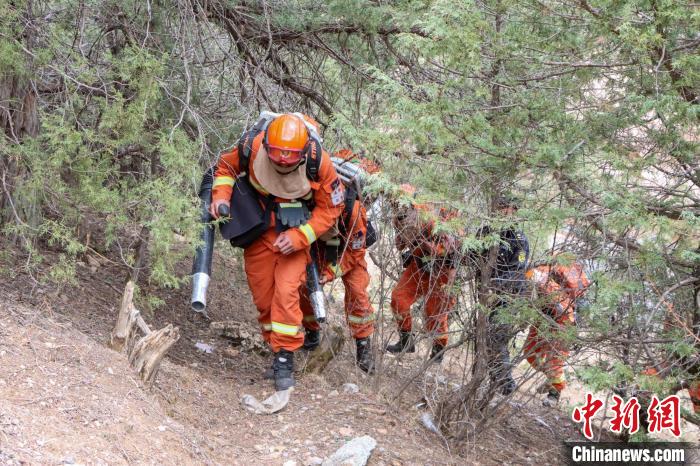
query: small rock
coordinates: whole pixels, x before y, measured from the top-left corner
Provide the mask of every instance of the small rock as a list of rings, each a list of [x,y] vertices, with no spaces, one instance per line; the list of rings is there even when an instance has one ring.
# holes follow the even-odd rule
[[[344,383],[342,387],[343,393],[350,394],[354,394],[359,392],[359,388],[356,384],[350,383]]]
[[[214,349],[214,347],[208,344],[201,342],[197,342],[195,345],[196,348],[201,351],[208,354],[213,353]]]
[[[113,369],[110,366],[109,368],[108,366],[107,371],[110,375],[113,375],[114,373]]]
[[[294,460],[288,460],[283,463],[283,466],[297,466],[297,462]]]
[[[159,425],[158,428],[159,431],[162,432],[166,431],[167,429],[167,427],[163,425]]]
[[[314,456],[305,461],[305,466],[318,466],[323,464],[323,459],[318,457]]]
[[[339,395],[339,394],[338,390],[334,390],[330,392],[328,396],[331,397],[335,397]]]
[[[343,427],[339,429],[339,434],[342,436],[347,437],[352,436],[354,432],[353,429],[347,427]]]
[[[262,452],[266,449],[265,448],[263,445],[257,444],[255,446],[254,444],[254,449],[260,452]]]
[[[68,456],[69,457],[65,457],[62,461],[62,464],[66,464],[71,465],[76,463],[76,461],[74,457]]]
[[[388,434],[388,430],[387,429],[379,428],[380,429],[376,429],[377,434],[386,435]]]
[[[353,439],[346,443],[334,453],[323,461],[322,466],[365,466],[373,450],[376,446],[376,440],[369,436],[364,436]]]

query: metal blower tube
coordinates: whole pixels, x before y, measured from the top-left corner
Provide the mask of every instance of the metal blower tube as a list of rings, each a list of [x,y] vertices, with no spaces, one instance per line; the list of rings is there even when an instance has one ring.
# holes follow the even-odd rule
[[[315,318],[318,323],[322,323],[326,321],[327,313],[326,311],[325,300],[322,288],[320,284],[320,277],[317,262],[317,253],[312,245],[311,252],[312,259],[311,264],[307,265],[307,278],[306,283],[308,291],[309,299],[313,309]]]
[[[191,307],[195,312],[205,313],[206,307],[206,298],[208,286],[210,281],[215,232],[214,227],[211,223],[212,219],[209,213],[209,208],[211,201],[211,193],[213,182],[213,176],[214,168],[212,167],[204,174],[202,182],[200,186],[199,195],[201,202],[201,214],[200,221],[205,225],[200,238],[203,244],[197,249],[193,264],[192,273],[192,286]]]

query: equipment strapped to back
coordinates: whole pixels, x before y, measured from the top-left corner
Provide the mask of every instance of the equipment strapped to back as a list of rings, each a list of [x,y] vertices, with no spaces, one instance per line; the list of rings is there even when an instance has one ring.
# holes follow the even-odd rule
[[[263,111],[256,122],[251,128],[244,131],[237,144],[239,159],[239,166],[242,173],[247,173],[252,151],[252,147],[255,137],[265,130],[274,119],[282,115],[280,114],[267,111]],[[309,135],[309,140],[304,150],[304,156],[303,161],[306,165],[306,174],[308,179],[315,182],[318,181],[318,177],[322,156],[322,140],[315,128],[304,119],[302,113],[292,113],[303,121]]]
[[[346,193],[344,203],[344,210],[339,223],[339,229],[342,236],[346,238],[348,231],[352,228],[351,221],[355,202],[361,200],[362,194],[362,190],[365,180],[368,175],[364,169],[346,159],[334,156],[330,158],[338,175],[345,187]],[[377,237],[376,232],[371,222],[367,222],[367,235],[365,239],[366,248],[372,246],[376,241]]]
[[[334,156],[330,158],[334,165],[336,171],[346,187],[353,186],[360,195],[366,179],[368,175],[366,171],[358,165],[353,163],[349,160]]]
[[[582,296],[591,284],[591,280],[587,275],[582,264],[576,261],[568,265],[555,265],[552,269],[552,273],[556,281],[568,292],[572,294],[576,297]]]

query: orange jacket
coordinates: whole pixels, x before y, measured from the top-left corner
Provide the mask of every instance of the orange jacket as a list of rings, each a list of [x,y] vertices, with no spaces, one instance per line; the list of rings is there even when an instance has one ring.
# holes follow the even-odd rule
[[[311,191],[305,198],[310,199],[313,195],[314,205],[309,221],[299,227],[286,230],[296,251],[306,248],[331,227],[342,212],[344,196],[342,183],[338,177],[328,153],[323,152],[318,174],[318,181],[309,180]],[[231,151],[222,154],[217,164],[212,191],[212,201],[230,199],[236,178],[240,176],[238,149],[234,147]],[[248,166],[249,178],[255,189],[263,195],[268,194],[255,177],[253,166],[265,133],[261,132],[253,141],[250,160]],[[287,202],[292,200],[276,198],[276,202]],[[272,214],[271,228],[274,227],[275,218]],[[338,203],[334,204],[334,198]]]
[[[552,266],[548,265],[542,265],[531,268],[526,274],[526,277],[530,279],[535,284],[537,291],[545,297],[547,301],[547,308],[553,312],[555,320],[560,323],[563,321],[569,320],[573,322],[574,318],[575,302],[576,298],[579,297],[578,293],[563,287],[555,280]]]
[[[417,204],[413,206],[418,213],[417,233],[414,240],[407,244],[401,234],[398,234],[395,239],[396,247],[401,251],[408,247],[413,248],[412,253],[414,256],[421,257],[431,256],[436,257],[443,257],[451,255],[459,251],[459,244],[454,235],[443,233],[435,234],[434,231],[436,217],[443,221],[450,220],[456,216],[456,212],[444,208],[434,209],[430,206],[426,204]],[[399,230],[405,226],[395,218],[394,225]]]
[[[366,249],[367,223],[367,218],[366,209],[358,199],[354,204],[352,212],[348,221],[348,230],[345,236],[342,238],[345,245],[344,250],[340,251],[339,260],[335,267],[326,260],[323,272],[326,281],[330,281],[333,279],[344,275],[357,266],[359,262],[366,269],[366,264],[364,260]]]

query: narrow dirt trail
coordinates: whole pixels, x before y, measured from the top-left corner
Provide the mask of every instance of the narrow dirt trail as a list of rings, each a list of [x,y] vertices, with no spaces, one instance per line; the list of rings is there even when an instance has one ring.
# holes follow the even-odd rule
[[[244,410],[239,401],[244,392],[262,398],[272,393],[271,383],[262,379],[262,372],[269,363],[269,356],[243,351],[212,333],[206,322],[188,310],[188,290],[162,290],[142,285],[141,295],[156,295],[166,303],[154,313],[143,313],[156,329],[169,322],[180,327],[182,338],[169,352],[153,387],[144,387],[129,367],[124,356],[104,346],[115,320],[121,291],[121,270],[109,261],[92,258],[78,268],[78,285],[60,288],[46,284],[35,284],[22,274],[6,275],[0,286],[0,401],[0,464],[286,464],[315,464],[352,438],[369,434],[378,441],[370,465],[431,464],[559,464],[562,460],[562,440],[579,437],[576,429],[561,412],[543,409],[529,394],[510,403],[503,425],[465,441],[461,457],[448,451],[441,438],[425,429],[419,421],[420,413],[411,407],[421,400],[420,380],[397,403],[387,403],[396,388],[396,379],[421,362],[418,357],[390,365],[379,384],[354,367],[348,345],[322,376],[302,375],[287,409],[272,416],[256,416]],[[255,315],[246,286],[234,258],[217,258],[210,298],[212,320],[232,319],[255,326]],[[208,354],[195,350],[195,342],[211,344],[215,352]],[[343,394],[343,383],[357,383],[360,393]],[[458,361],[447,358],[447,366]],[[232,279],[224,272],[234,270]]]

